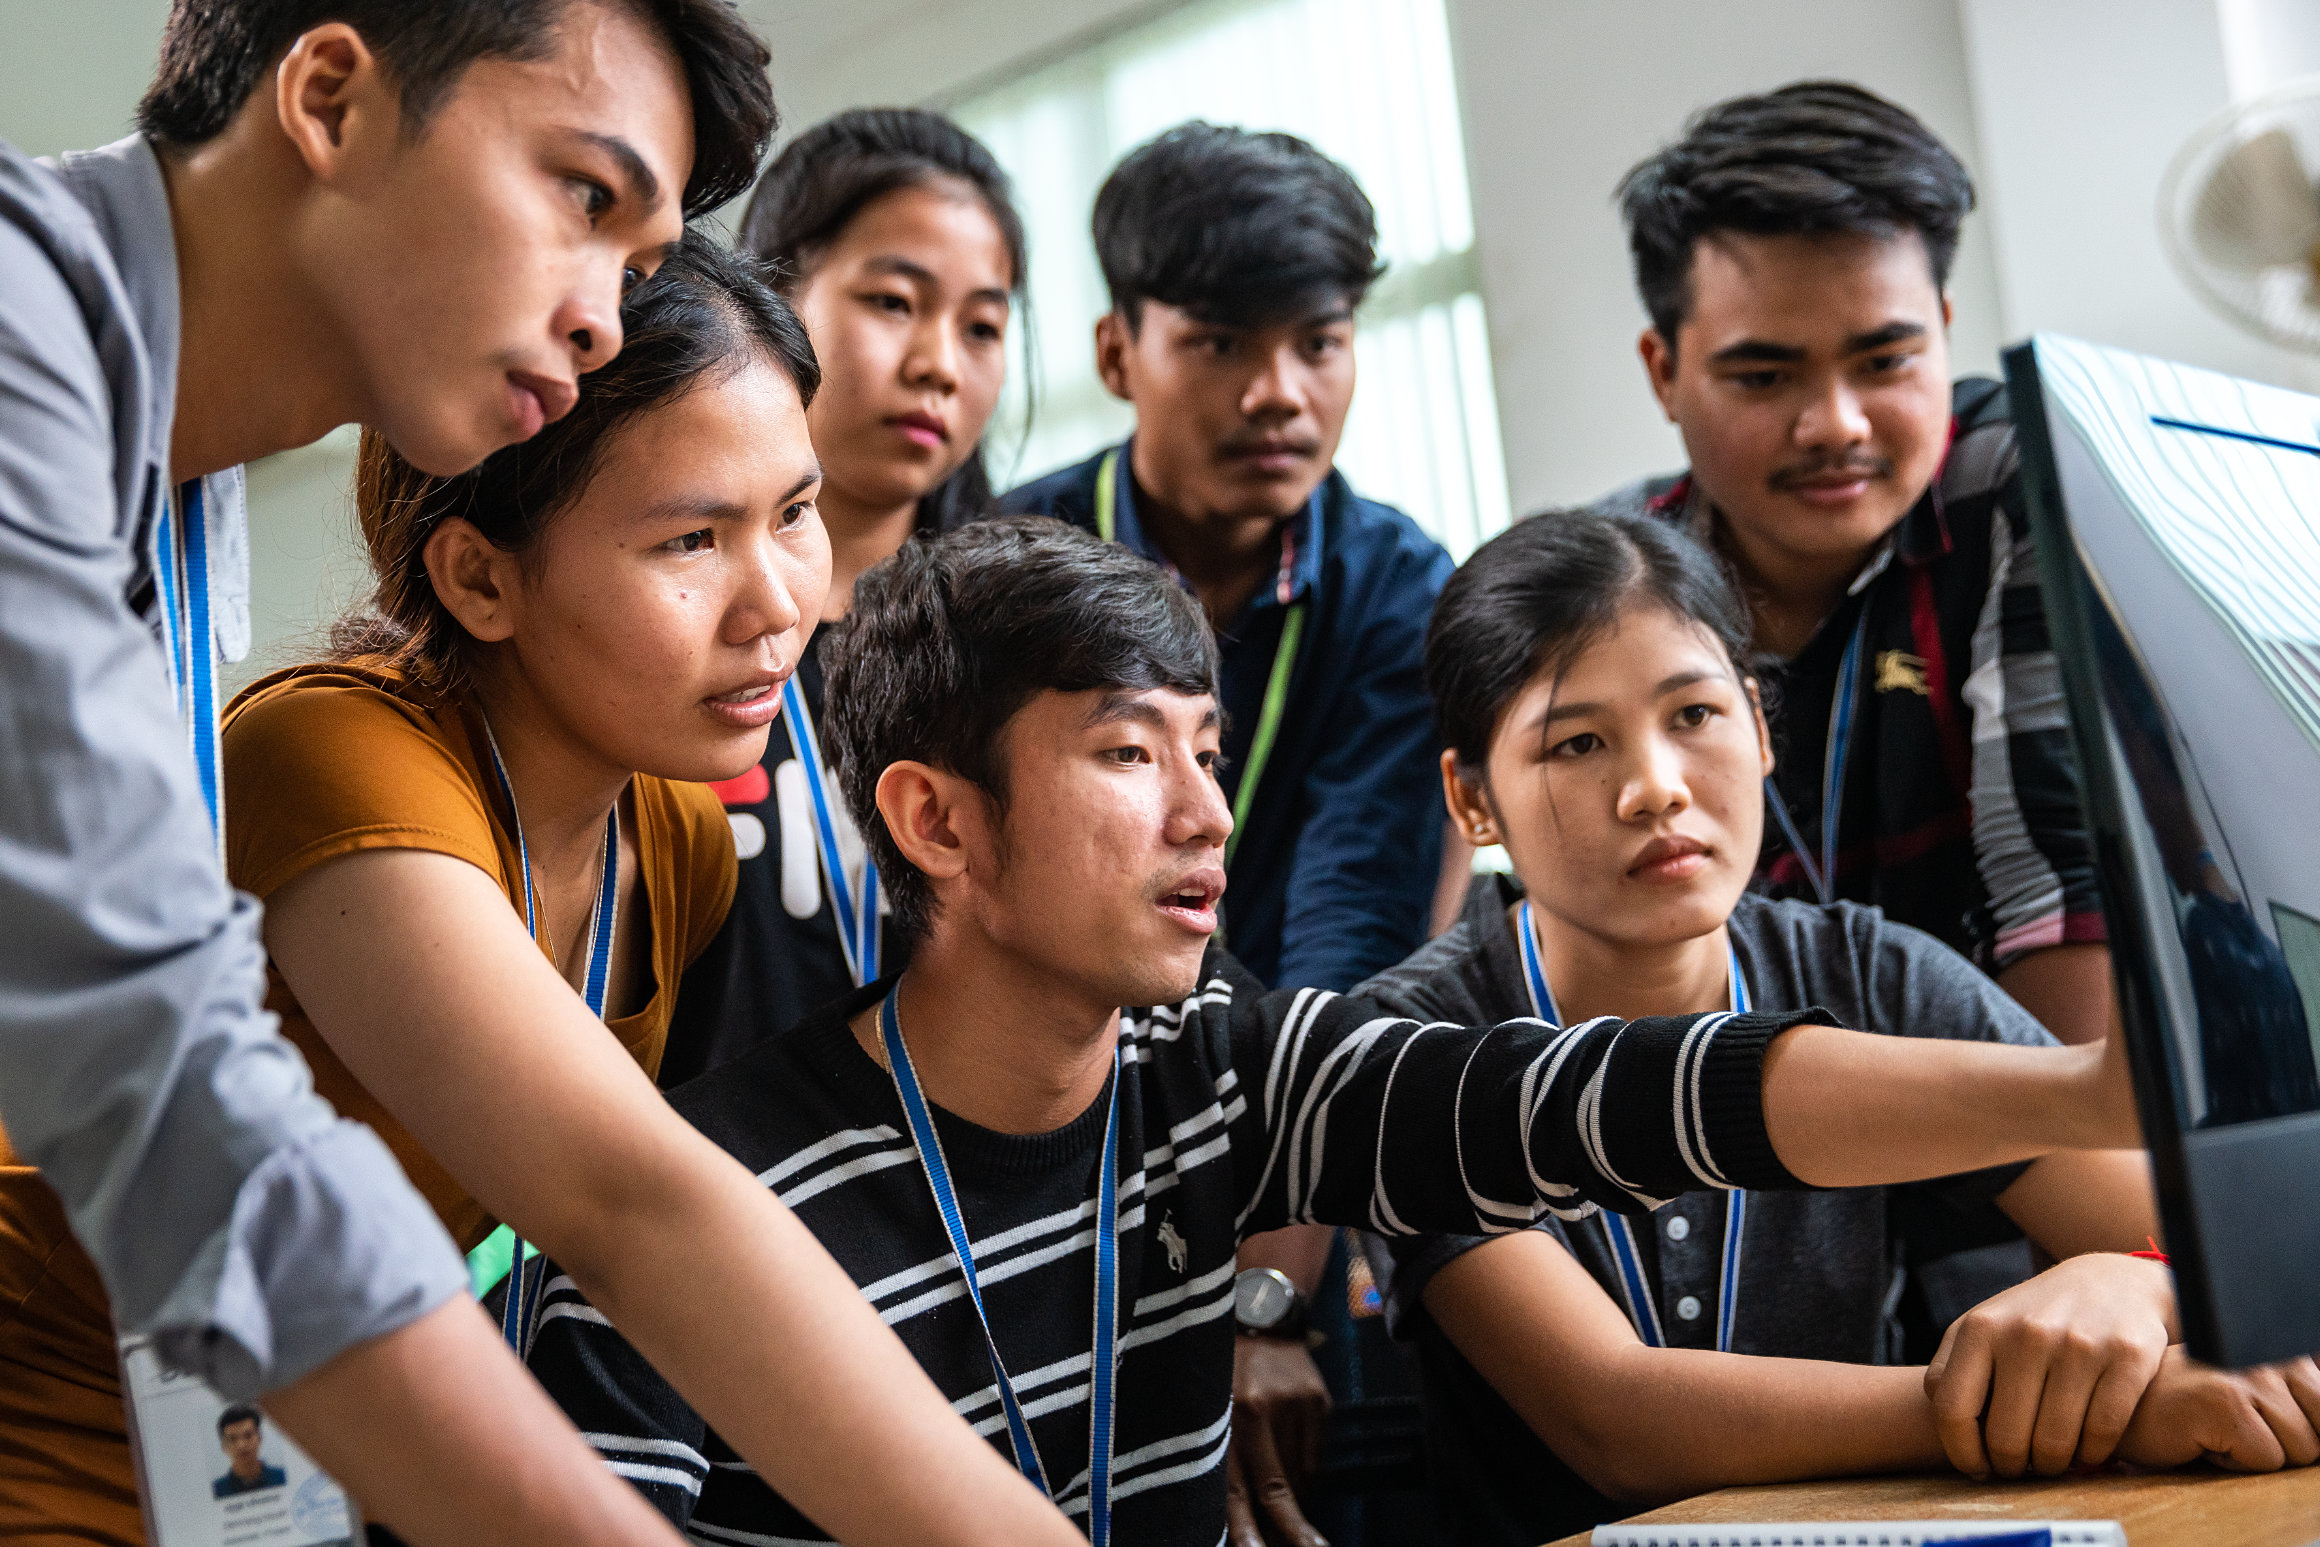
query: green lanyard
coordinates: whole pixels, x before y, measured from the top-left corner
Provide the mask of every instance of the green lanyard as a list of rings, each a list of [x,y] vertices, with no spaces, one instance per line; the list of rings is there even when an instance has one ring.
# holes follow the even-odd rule
[[[1274,655],[1246,765],[1233,802],[1233,829],[1225,845],[1225,861],[1228,869],[1247,821],[1253,798],[1274,747],[1285,710],[1289,683],[1299,650],[1307,605],[1302,597],[1289,606]],[[1116,541],[1116,502],[1119,497],[1118,467],[1121,450],[1116,446],[1106,453],[1098,468],[1095,493],[1095,510],[1098,535],[1105,541]]]

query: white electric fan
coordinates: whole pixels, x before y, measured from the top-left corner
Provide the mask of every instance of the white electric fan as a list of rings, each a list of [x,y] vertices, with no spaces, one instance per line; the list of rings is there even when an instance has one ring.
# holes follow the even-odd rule
[[[2188,283],[2233,322],[2271,342],[2301,352],[2320,355],[2320,77],[2315,75],[2238,105],[2210,122],[2179,152],[2161,187],[2160,225],[2170,256]]]

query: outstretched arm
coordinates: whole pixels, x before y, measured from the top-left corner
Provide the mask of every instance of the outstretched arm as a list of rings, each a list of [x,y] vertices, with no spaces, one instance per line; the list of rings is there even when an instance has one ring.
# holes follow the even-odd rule
[[[2086,1046],[2041,1048],[1929,1038],[1877,1036],[1809,1025],[1796,1027],[1774,1040],[1763,1062],[1762,1095],[1765,1128],[1781,1160],[1801,1181],[1825,1187],[1887,1184],[1979,1169],[2066,1149],[2114,1149],[2140,1145],[2140,1131],[2121,1037]]]
[[[1247,999],[1247,976],[1227,965],[1235,984],[1231,1057],[1259,1132],[1248,1135],[1242,1229],[1251,1233],[1290,1223],[1344,1223],[1387,1233],[1501,1234],[1549,1212],[1575,1219],[1593,1205],[1638,1212],[1693,1188],[1881,1185],[1979,1169],[2070,1147],[2112,1147],[2135,1142],[2138,1131],[2121,1047],[2039,1048],[1872,1035],[1799,1022],[1801,1016],[1716,1014],[1551,1027],[1530,1019],[1482,1029],[1419,1025],[1356,1001],[1301,989]]]
[[[556,1260],[707,1422],[778,1490],[837,1538],[860,1543],[1084,1543],[1084,1539],[989,1445],[974,1435],[802,1223],[748,1173],[682,1119],[537,950],[493,880],[448,855],[384,849],[325,862],[275,893],[267,920],[275,960],[317,1028],[356,1076],[481,1203]]]

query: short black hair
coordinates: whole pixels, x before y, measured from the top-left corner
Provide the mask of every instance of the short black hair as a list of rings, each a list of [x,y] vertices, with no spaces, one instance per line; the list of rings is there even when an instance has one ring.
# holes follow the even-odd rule
[[[1936,287],[1945,287],[1963,219],[1976,203],[1972,180],[1956,155],[1915,116],[1894,103],[1847,82],[1808,81],[1715,104],[1689,119],[1682,138],[1630,169],[1616,191],[1628,227],[1636,284],[1654,327],[1672,347],[1691,303],[1689,278],[1697,241],[1720,230],[1759,235],[1865,234],[1887,238],[1914,229],[1924,242]]]
[[[1749,617],[1721,560],[1675,522],[1656,515],[1555,509],[1524,519],[1478,548],[1447,582],[1432,614],[1425,647],[1425,671],[1442,738],[1468,779],[1481,781],[1497,726],[1515,699],[1543,671],[1560,670],[1612,625],[1622,608],[1641,600],[1708,629],[1744,680],[1749,674]]]
[[[1134,328],[1146,299],[1186,310],[1204,321],[1231,327],[1262,326],[1338,305],[1357,305],[1384,270],[1376,255],[1375,209],[1349,171],[1300,138],[1280,132],[1257,133],[1195,120],[1170,129],[1129,153],[1107,177],[1097,197],[1092,221],[1095,247],[1112,305]]]
[[[353,27],[398,82],[407,130],[415,135],[469,65],[485,57],[533,62],[553,53],[564,14],[575,4],[598,3],[628,10],[658,30],[681,63],[691,101],[695,149],[682,204],[687,219],[716,208],[746,189],[779,121],[767,73],[770,54],[730,0],[175,0],[164,31],[157,74],[137,107],[137,126],[148,139],[172,148],[196,147],[221,133],[299,35],[333,20]]]
[[[263,1426],[262,1414],[258,1408],[249,1404],[235,1404],[225,1408],[217,1419],[217,1432],[222,1436],[228,1428],[238,1423],[247,1422]]]
[[[1216,696],[1219,654],[1198,601],[1157,566],[1123,547],[1048,517],[1012,517],[971,524],[931,541],[911,543],[860,577],[850,611],[824,644],[825,734],[848,804],[878,869],[899,935],[915,943],[933,922],[935,901],[928,879],[902,856],[876,807],[876,785],[888,766],[907,759],[940,768],[971,781],[1006,809],[1003,732],[1015,713],[1040,692],[1171,690]]]

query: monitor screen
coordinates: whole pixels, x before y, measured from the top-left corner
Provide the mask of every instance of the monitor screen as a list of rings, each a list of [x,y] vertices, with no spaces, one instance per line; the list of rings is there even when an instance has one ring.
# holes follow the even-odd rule
[[[2234,1364],[2320,1349],[2320,1233],[2320,399],[2044,335],[2007,356],[2056,660],[2082,766],[2082,790],[2097,843],[2117,982],[2194,1352]],[[2293,1294],[2266,1289],[2290,1272],[2299,1280]]]

